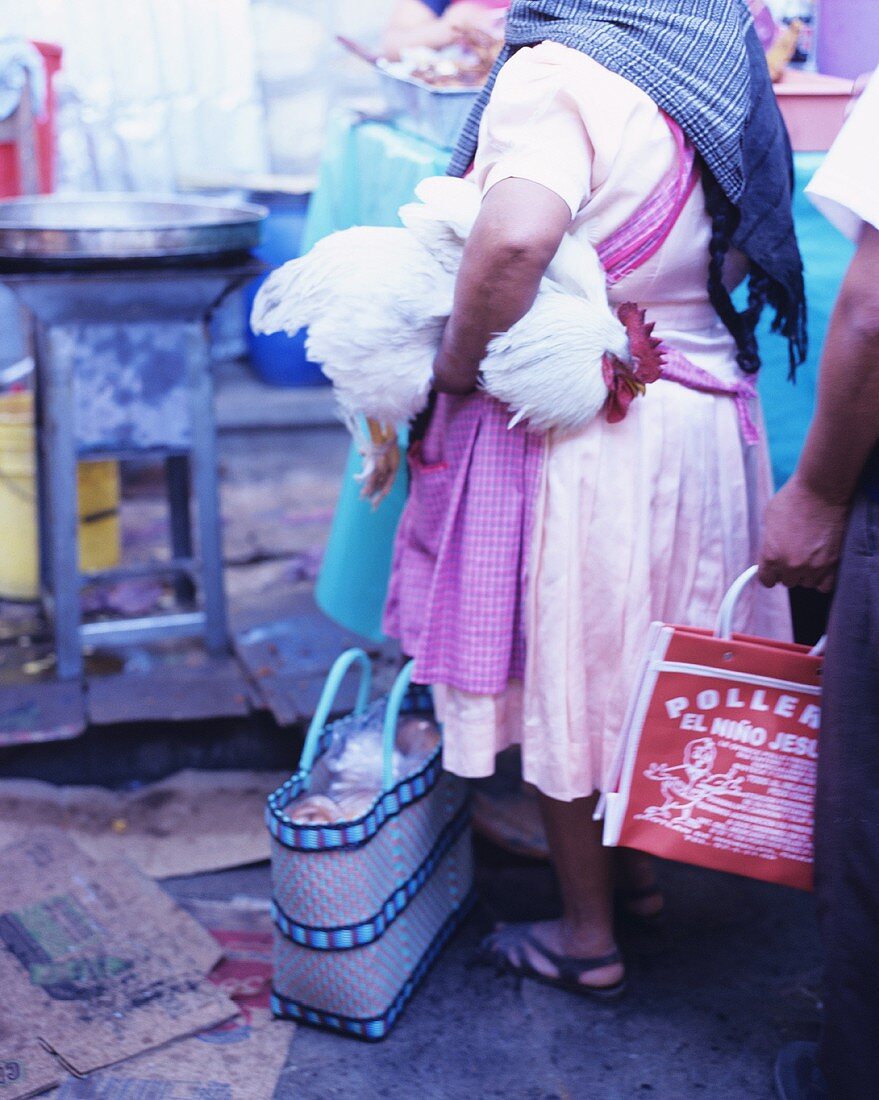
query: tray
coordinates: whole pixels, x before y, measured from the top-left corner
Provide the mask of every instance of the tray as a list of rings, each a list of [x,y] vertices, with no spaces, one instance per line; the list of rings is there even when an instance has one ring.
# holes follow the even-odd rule
[[[268,213],[263,206],[169,196],[99,193],[28,197],[0,203],[0,259],[68,261],[159,259],[219,256],[250,251],[260,243],[261,223]]]
[[[416,79],[399,76],[385,70],[379,62],[377,69],[388,108],[398,128],[422,138],[442,148],[454,149],[460,133],[481,91],[481,87],[437,88]]]

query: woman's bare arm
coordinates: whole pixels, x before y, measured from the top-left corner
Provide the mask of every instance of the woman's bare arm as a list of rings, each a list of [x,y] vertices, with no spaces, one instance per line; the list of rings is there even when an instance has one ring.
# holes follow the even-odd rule
[[[571,222],[570,208],[558,195],[539,184],[521,179],[506,179],[497,184],[485,195],[480,213],[466,246],[456,285],[454,304],[434,366],[434,388],[446,393],[465,394],[473,390],[488,343],[495,334],[506,331],[527,313],[534,301],[541,280]]]

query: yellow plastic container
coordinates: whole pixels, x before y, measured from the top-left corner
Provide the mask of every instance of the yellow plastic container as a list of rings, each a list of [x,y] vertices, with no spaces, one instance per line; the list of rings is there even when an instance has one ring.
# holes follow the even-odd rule
[[[33,395],[27,392],[0,394],[0,597],[30,601],[39,597],[39,563],[34,416]],[[80,462],[78,474],[80,569],[86,572],[111,568],[119,563],[121,542],[119,519],[120,488],[118,464],[112,461]]]

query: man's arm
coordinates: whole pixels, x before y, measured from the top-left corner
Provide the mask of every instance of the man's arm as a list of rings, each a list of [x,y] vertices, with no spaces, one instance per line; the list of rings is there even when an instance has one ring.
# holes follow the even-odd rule
[[[867,459],[879,439],[879,231],[868,225],[864,229],[856,254],[847,273],[831,319],[820,370],[817,408],[797,470],[767,508],[759,577],[764,584],[802,585],[828,591],[833,587],[849,506]]]
[[[454,304],[434,366],[434,385],[441,392],[467,394],[475,387],[480,363],[493,336],[510,328],[527,313],[533,303],[542,278],[571,222],[571,211],[564,200],[543,185],[522,179],[511,178],[498,182],[486,195],[479,215],[467,243],[456,283]]]

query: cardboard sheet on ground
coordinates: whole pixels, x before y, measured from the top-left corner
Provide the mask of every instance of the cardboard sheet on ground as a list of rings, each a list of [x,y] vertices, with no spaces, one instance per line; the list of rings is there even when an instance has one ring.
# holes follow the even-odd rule
[[[39,1040],[69,1071],[82,1075],[225,1022],[236,1013],[233,1002],[205,978],[223,954],[215,940],[155,885],[124,860],[94,862],[58,830],[35,830],[30,838],[0,852],[0,986],[6,1008],[14,1014],[16,1028],[24,1038]]]
[[[93,859],[124,857],[154,879],[215,871],[269,858],[269,840],[262,820],[266,796],[286,779],[286,773],[237,771],[209,772],[186,770],[135,791],[112,791],[98,787],[61,787],[34,780],[0,780],[0,848],[30,836],[34,829],[49,823],[60,828]]]
[[[181,906],[209,931],[222,948],[224,957],[209,976],[236,1004],[247,1023],[254,1024],[271,1019],[270,1000],[273,972],[273,925],[268,901],[263,899],[239,898],[231,901],[193,898],[180,900]]]
[[[209,1032],[126,1062],[83,1079],[67,1078],[53,1100],[127,1100],[245,1100],[271,1100],[285,1062],[293,1031],[284,1021],[270,1021],[258,1026],[242,1025]]]
[[[268,907],[250,898],[232,902],[194,899],[181,903],[222,945],[225,957],[212,972],[209,979],[233,999],[241,1015],[218,1028],[110,1068],[85,1079],[65,1081],[55,1100],[192,1100],[272,1100],[296,1028],[291,1022],[271,1020],[269,1001],[272,972],[272,923]]]
[[[0,1096],[5,1100],[22,1100],[40,1094],[58,1084],[63,1072],[54,1058],[43,1048],[35,1037],[24,1034],[12,1011],[14,1006],[8,1005],[0,1013]]]

